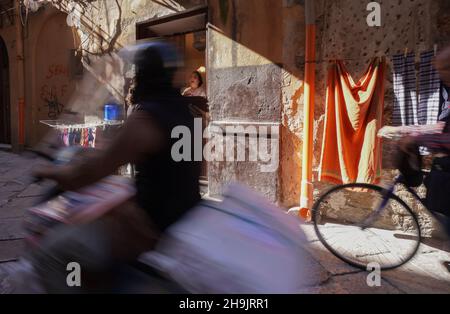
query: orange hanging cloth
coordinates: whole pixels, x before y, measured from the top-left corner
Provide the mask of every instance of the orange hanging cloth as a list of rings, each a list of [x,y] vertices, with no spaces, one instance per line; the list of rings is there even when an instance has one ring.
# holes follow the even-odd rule
[[[338,184],[355,182],[362,183],[378,183],[381,176],[381,140],[377,138],[377,134],[382,124],[382,116],[384,104],[384,85],[385,59],[374,58],[363,78],[356,84],[346,69],[342,61],[336,61],[329,67],[326,102],[327,107],[320,169],[319,180]]]

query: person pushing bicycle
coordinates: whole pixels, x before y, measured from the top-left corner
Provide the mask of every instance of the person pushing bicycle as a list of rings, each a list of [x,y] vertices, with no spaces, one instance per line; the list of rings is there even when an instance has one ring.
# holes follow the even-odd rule
[[[439,117],[439,122],[433,125],[385,126],[378,133],[378,137],[398,140],[399,152],[396,156],[397,167],[401,174],[384,186],[367,183],[351,183],[336,185],[321,195],[313,205],[312,218],[315,232],[319,240],[334,256],[355,267],[365,270],[379,269],[384,271],[397,268],[409,262],[419,250],[425,231],[430,235],[429,230],[424,230],[420,223],[420,218],[407,200],[412,200],[426,209],[443,224],[446,232],[450,235],[450,103],[447,102]],[[450,86],[450,46],[435,59],[435,65],[445,85]],[[431,172],[424,177],[422,169],[422,156],[424,152],[432,152],[434,158]],[[422,198],[414,188],[424,183],[427,189],[426,198]],[[450,262],[446,261],[442,264],[450,270]]]
[[[441,132],[437,133],[425,133],[413,136],[408,136],[402,140],[400,146],[401,152],[399,162],[399,168],[410,186],[419,186],[422,182],[421,162],[420,151],[421,147],[425,147],[429,152],[434,154],[433,165],[430,173],[424,181],[427,188],[427,205],[430,210],[437,212],[446,216],[443,220],[447,233],[450,235],[450,199],[448,192],[450,189],[450,102],[446,102],[446,106],[442,108],[442,112],[439,117]],[[448,47],[436,57],[435,66],[439,73],[442,81],[446,86],[450,86],[450,47]]]

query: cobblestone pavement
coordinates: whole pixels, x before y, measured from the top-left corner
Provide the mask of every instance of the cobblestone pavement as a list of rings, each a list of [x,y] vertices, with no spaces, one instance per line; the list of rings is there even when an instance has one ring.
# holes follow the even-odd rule
[[[410,262],[398,269],[382,273],[381,287],[370,288],[367,284],[367,273],[354,268],[336,258],[324,248],[318,240],[311,225],[303,225],[302,228],[307,235],[308,241],[304,248],[308,256],[307,262],[308,276],[301,293],[410,293],[450,293],[450,274],[443,263],[450,262],[450,244],[429,240],[422,244],[418,255]],[[26,208],[32,205],[45,190],[45,186],[30,183],[29,174],[32,168],[37,164],[38,160],[23,157],[9,153],[0,151],[0,293],[8,292],[4,280],[17,264],[17,260],[24,248],[24,233],[22,229],[22,220]]]

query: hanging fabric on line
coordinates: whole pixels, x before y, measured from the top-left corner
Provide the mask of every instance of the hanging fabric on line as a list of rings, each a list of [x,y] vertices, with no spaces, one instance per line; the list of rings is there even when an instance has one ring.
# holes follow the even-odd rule
[[[375,58],[371,63],[367,71],[359,82],[355,84],[353,79],[346,69],[342,61],[337,61],[330,65],[328,75],[326,105],[326,117],[321,160],[319,175],[319,180],[338,184],[355,182],[368,183],[378,183],[381,176],[381,143],[377,135],[382,123],[382,116],[384,101],[384,89],[385,59]]]
[[[415,53],[411,52],[405,56],[405,54],[394,55],[392,59],[393,67],[393,76],[394,100],[392,123],[393,126],[403,126],[418,125],[417,108],[416,76],[415,65]]]
[[[94,148],[95,146],[96,132],[96,128],[84,128],[80,129],[62,129],[60,133],[61,139],[65,146],[78,146]]]
[[[441,83],[439,75],[433,64],[433,59],[435,55],[434,51],[421,52],[421,58],[419,74],[419,93],[418,116],[419,124],[426,125],[436,124],[438,120],[440,105],[440,97]]]

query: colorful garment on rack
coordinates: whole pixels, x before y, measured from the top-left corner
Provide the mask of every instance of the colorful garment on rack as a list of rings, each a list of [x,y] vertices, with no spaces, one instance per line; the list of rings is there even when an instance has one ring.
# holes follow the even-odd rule
[[[417,110],[416,76],[415,65],[415,53],[413,52],[406,55],[402,54],[393,56],[392,63],[393,61],[393,76],[394,100],[393,115],[392,125],[399,126],[418,125]]]
[[[429,51],[421,53],[421,60],[419,74],[419,93],[418,116],[419,124],[426,125],[435,124],[438,120],[440,105],[440,93],[441,83],[439,75],[433,64],[434,51]]]
[[[96,130],[97,129],[91,128],[88,131],[88,146],[91,147],[95,147]]]
[[[328,74],[326,105],[326,116],[319,176],[319,181],[326,181],[338,184],[355,182],[368,183],[378,183],[381,176],[381,142],[377,135],[382,123],[382,116],[384,101],[384,89],[385,59],[375,58],[361,80],[356,84],[346,69],[342,61],[337,61],[330,66]]]
[[[61,139],[66,147],[71,146],[78,146],[94,148],[95,146],[96,135],[97,131],[96,128],[84,128],[80,129],[62,129],[60,133]]]
[[[65,146],[69,146],[69,133],[68,129],[64,129],[62,133],[63,142]]]

